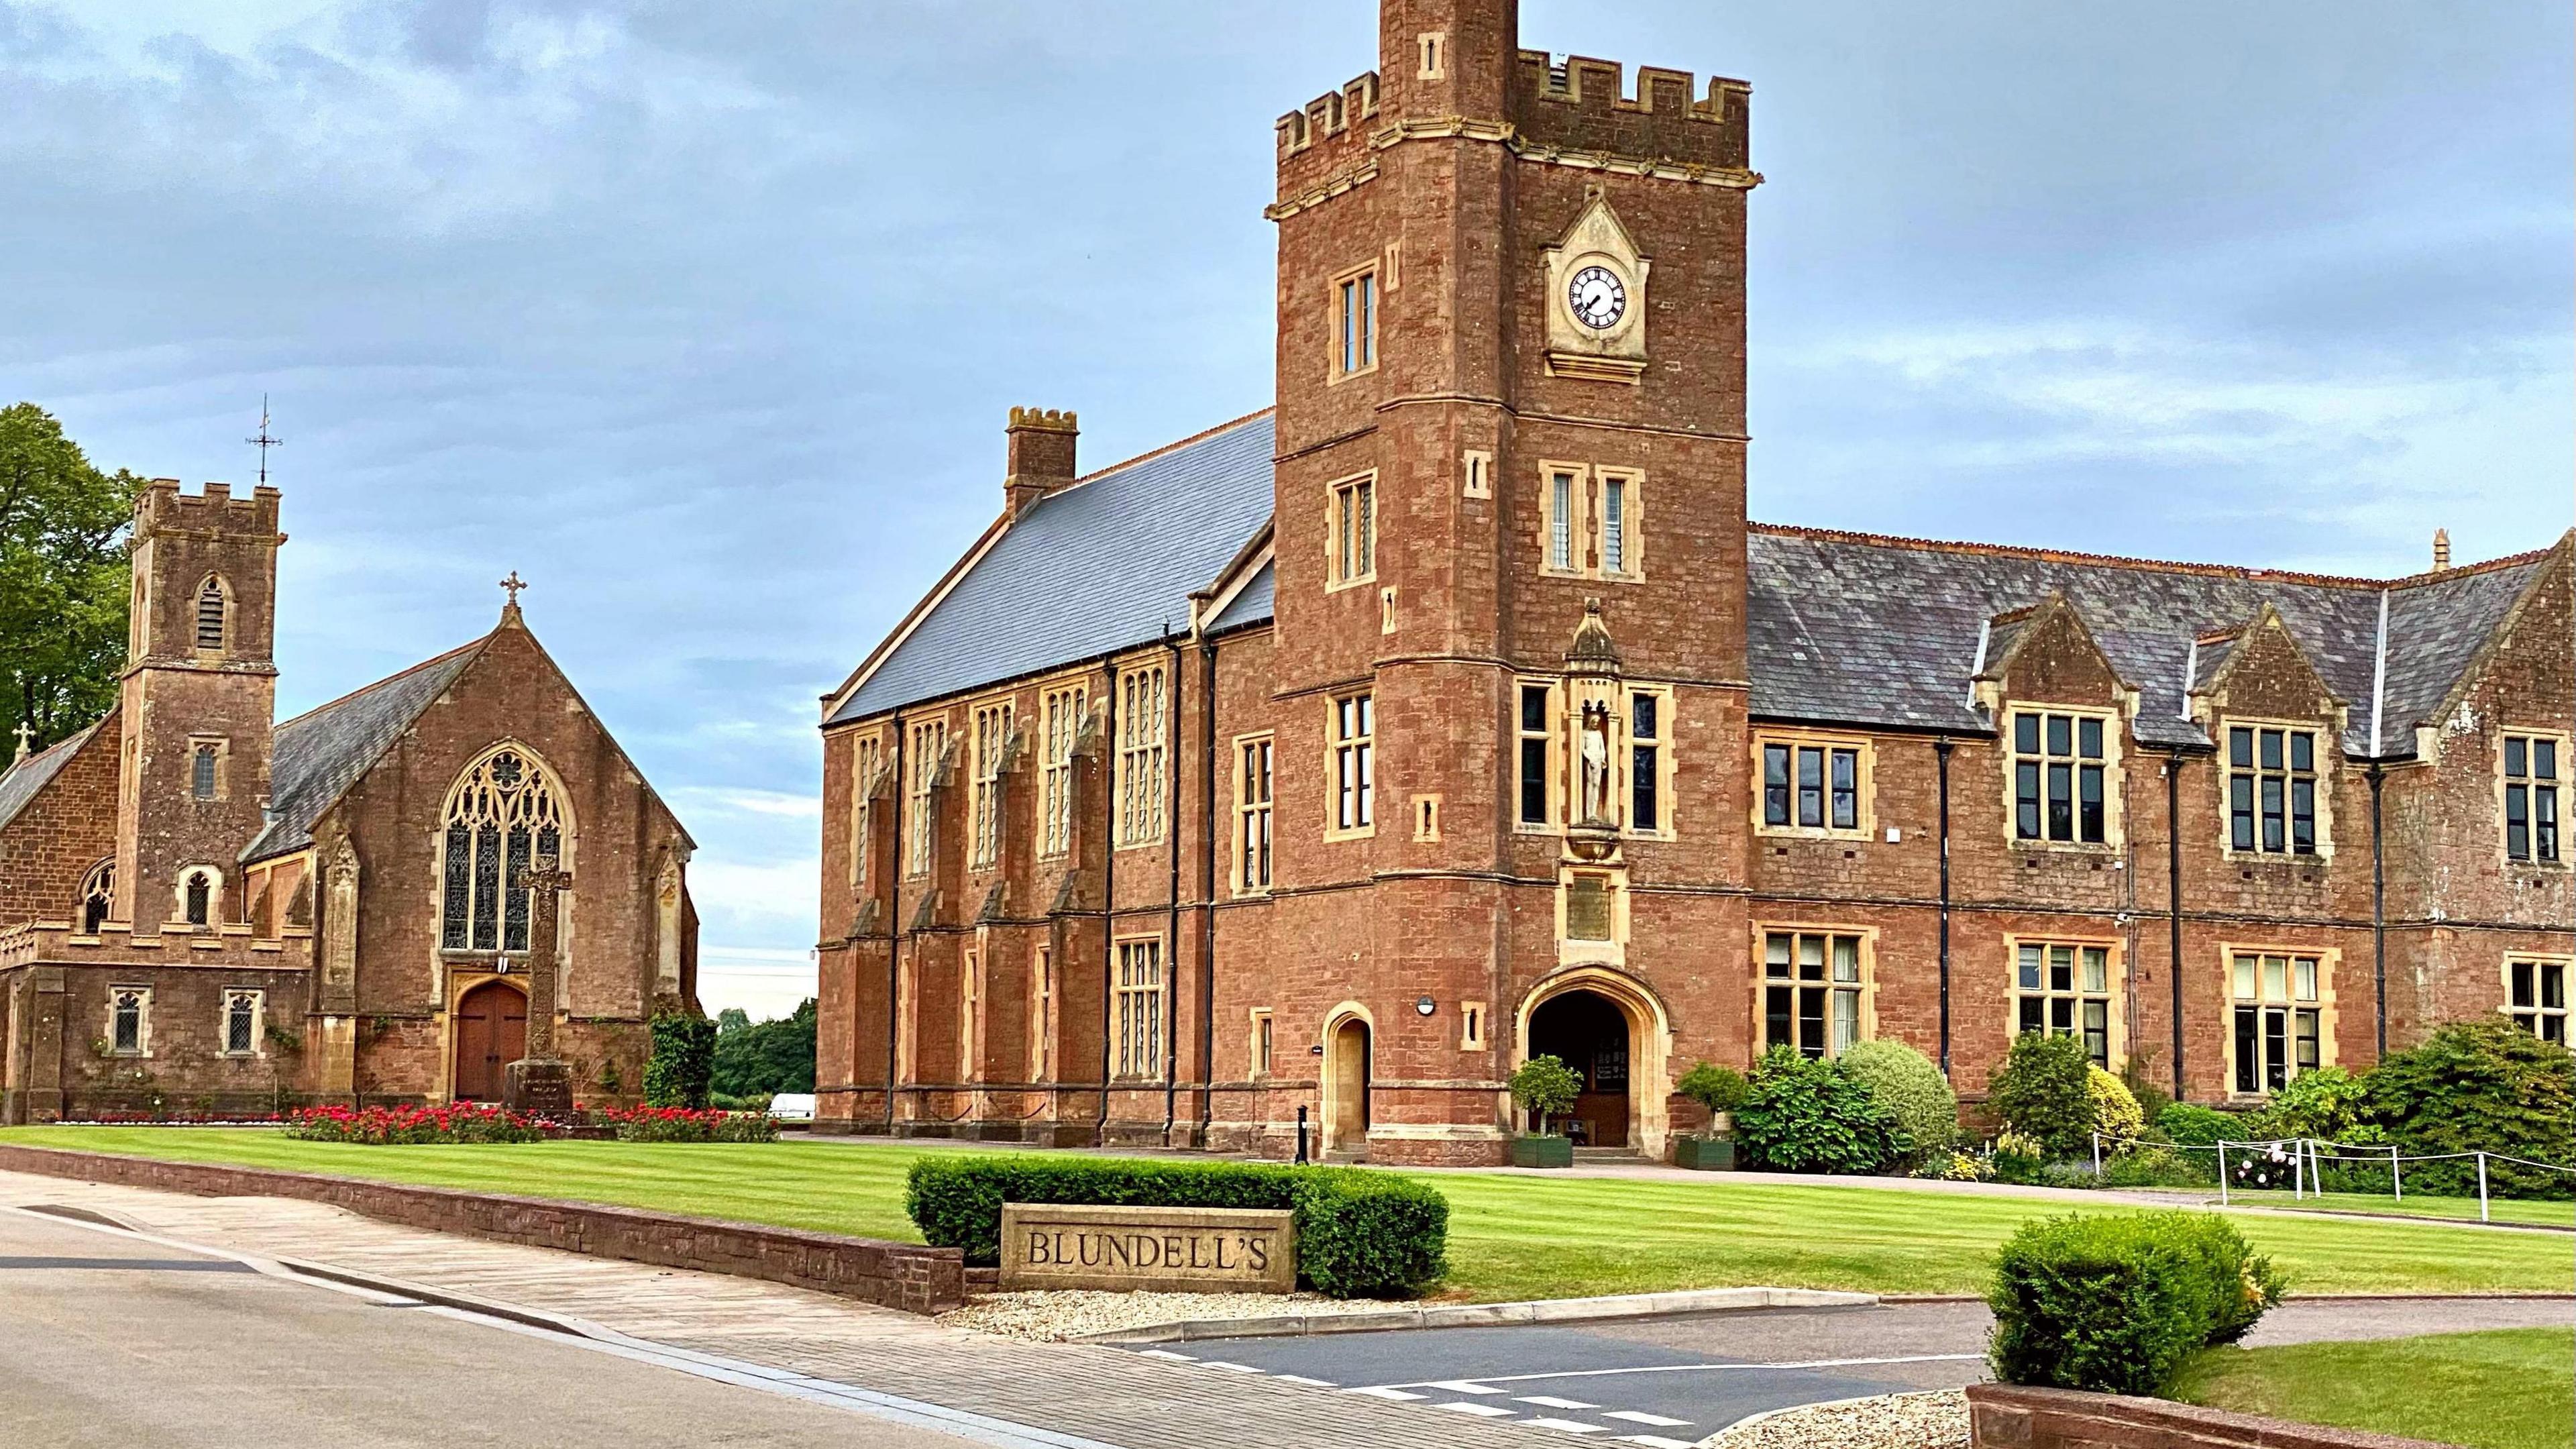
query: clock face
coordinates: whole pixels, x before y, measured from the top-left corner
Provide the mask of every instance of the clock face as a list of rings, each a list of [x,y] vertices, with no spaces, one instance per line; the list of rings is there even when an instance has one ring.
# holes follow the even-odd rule
[[[1567,301],[1572,316],[1583,325],[1596,331],[1606,331],[1617,325],[1624,315],[1627,303],[1625,288],[1618,276],[1606,266],[1596,264],[1584,267],[1575,274],[1569,283]]]

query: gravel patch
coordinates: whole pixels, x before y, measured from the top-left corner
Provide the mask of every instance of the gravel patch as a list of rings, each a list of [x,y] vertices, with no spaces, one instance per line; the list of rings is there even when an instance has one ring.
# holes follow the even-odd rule
[[[1875,1397],[1787,1410],[1732,1426],[1702,1441],[1702,1449],[1967,1449],[1970,1443],[1970,1416],[1963,1391],[1950,1390]]]
[[[1060,1341],[1092,1334],[1182,1321],[1298,1315],[1319,1316],[1411,1306],[1387,1301],[1330,1299],[1318,1294],[1216,1294],[1071,1290],[1010,1292],[984,1295],[938,1318],[939,1323],[1015,1338],[1040,1341]]]

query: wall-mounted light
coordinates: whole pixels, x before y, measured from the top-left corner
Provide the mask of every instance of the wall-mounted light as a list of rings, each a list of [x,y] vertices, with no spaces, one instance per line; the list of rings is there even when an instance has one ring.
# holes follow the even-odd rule
[[[1436,1002],[1431,996],[1425,995],[1416,1000],[1415,1008],[1420,1016],[1429,1017],[1436,1013]]]

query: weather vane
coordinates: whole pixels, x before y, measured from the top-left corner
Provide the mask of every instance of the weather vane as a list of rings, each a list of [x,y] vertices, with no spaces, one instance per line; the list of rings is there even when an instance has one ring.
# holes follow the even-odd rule
[[[260,450],[260,459],[258,477],[260,485],[265,486],[268,480],[266,453],[271,447],[282,446],[283,440],[270,435],[269,396],[263,392],[261,419],[258,434],[244,440],[248,443],[254,445]]]

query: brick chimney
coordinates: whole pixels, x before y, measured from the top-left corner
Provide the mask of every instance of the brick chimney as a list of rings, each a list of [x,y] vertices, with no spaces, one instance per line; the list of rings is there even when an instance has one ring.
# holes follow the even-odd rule
[[[2438,572],[2451,569],[2451,543],[2446,528],[2437,528],[2433,541],[2433,570]]]
[[[1014,518],[1044,497],[1076,479],[1077,418],[1075,412],[1012,407],[1007,428],[1006,505]]]

